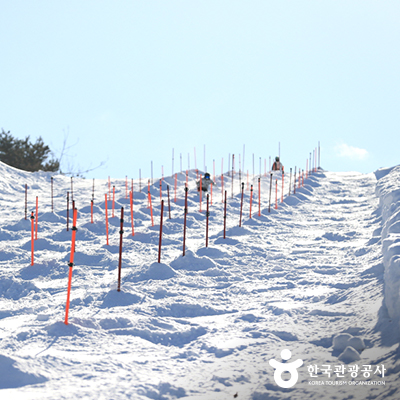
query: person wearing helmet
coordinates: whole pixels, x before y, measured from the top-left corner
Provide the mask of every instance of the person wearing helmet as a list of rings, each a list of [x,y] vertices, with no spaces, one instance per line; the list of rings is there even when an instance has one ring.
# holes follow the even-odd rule
[[[277,156],[275,159],[275,161],[272,166],[272,170],[275,171],[283,171],[283,166],[281,162],[280,163],[280,158]]]
[[[215,182],[212,181],[209,173],[205,173],[204,176],[201,181],[202,191],[206,192],[209,190],[210,186],[211,185],[215,185]],[[200,180],[196,182],[198,191],[200,191]]]

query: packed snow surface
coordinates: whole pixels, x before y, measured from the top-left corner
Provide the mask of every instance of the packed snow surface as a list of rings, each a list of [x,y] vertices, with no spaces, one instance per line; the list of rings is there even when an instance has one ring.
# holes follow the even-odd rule
[[[185,253],[183,257],[183,237],[186,173],[178,173],[175,199],[175,175],[164,179],[161,184],[164,209],[160,263],[158,259],[161,209],[159,180],[150,185],[152,210],[149,206],[147,182],[116,180],[88,180],[55,175],[53,179],[53,207],[51,197],[51,174],[23,172],[0,163],[0,399],[49,399],[191,399],[195,400],[244,399],[259,400],[302,399],[400,399],[399,327],[400,313],[400,167],[380,170],[373,174],[337,173],[320,170],[304,178],[304,184],[294,192],[293,176],[285,175],[283,203],[281,173],[260,177],[260,201],[257,176],[245,182],[241,217],[241,181],[238,173],[232,176],[217,177],[210,202],[208,248],[206,244],[206,198],[203,192],[201,205],[195,185],[196,171],[188,171],[188,205]],[[291,366],[296,361],[298,376],[284,371],[282,378],[288,386],[292,377],[299,377],[292,387],[281,387],[273,365]],[[70,267],[72,228],[72,199],[78,211],[74,266]],[[31,266],[31,213],[38,197],[37,238],[34,242],[34,262]],[[117,291],[120,242],[120,220],[121,206],[124,210],[121,270],[121,291]],[[73,271],[68,326],[65,322],[68,275],[71,267]],[[106,238],[105,195],[108,199],[109,245]],[[227,194],[226,211],[226,232],[224,237],[224,190]],[[133,213],[127,192],[133,188]],[[27,185],[27,211],[25,220],[25,185]],[[167,185],[171,194],[168,208]],[[69,196],[69,210],[67,216],[67,191]],[[93,223],[90,215],[93,197]],[[114,206],[112,186],[116,189]],[[271,206],[269,187],[272,180]]]

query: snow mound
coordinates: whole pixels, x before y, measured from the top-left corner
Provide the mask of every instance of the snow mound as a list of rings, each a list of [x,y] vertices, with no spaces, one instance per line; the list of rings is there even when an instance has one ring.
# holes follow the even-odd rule
[[[0,296],[8,299],[17,300],[22,298],[28,295],[32,292],[39,292],[39,290],[33,283],[21,281],[14,278],[8,278],[0,277]]]
[[[145,266],[141,271],[130,274],[125,278],[125,281],[136,282],[150,280],[150,279],[155,280],[166,280],[175,277],[177,274],[175,270],[168,265],[161,263],[154,262],[149,266]]]
[[[205,256],[201,257],[196,257],[192,251],[187,250],[185,256],[181,256],[175,260],[170,263],[171,267],[176,270],[202,271],[217,267],[216,264],[209,258]]]
[[[140,302],[141,298],[140,296],[127,292],[122,291],[118,292],[117,290],[111,290],[104,296],[101,308],[106,308],[120,306],[128,306]]]
[[[338,359],[343,362],[347,364],[360,360],[361,358],[358,352],[353,347],[349,346],[347,346],[343,352],[339,355]]]
[[[44,382],[48,380],[42,376],[26,372],[21,371],[16,364],[16,360],[6,356],[0,354],[0,389],[16,388],[28,385],[32,385]]]

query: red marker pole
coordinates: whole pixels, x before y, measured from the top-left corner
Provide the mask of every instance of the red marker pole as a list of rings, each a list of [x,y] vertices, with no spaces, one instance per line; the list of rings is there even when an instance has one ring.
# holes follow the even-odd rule
[[[242,215],[243,204],[244,190],[244,182],[242,182],[241,191],[241,199],[240,214],[239,227],[241,227]]]
[[[227,199],[227,192],[225,189],[224,209],[224,218],[223,216],[224,220],[224,240],[226,237],[226,215]]]
[[[251,185],[250,194],[250,212],[249,217],[251,220],[252,216],[252,206],[253,190],[253,185]]]
[[[69,276],[68,281],[67,298],[66,305],[65,322],[64,320],[65,325],[68,325],[68,317],[70,301],[71,284],[72,280],[72,275],[74,262],[75,246],[76,235],[77,227],[76,229],[77,213],[77,209],[73,209],[73,222],[72,233],[71,246],[70,261],[68,265],[69,267]]]
[[[209,196],[207,193],[207,203],[206,220],[206,247],[208,247],[208,238],[209,222]]]
[[[258,196],[259,194],[258,199],[259,200],[258,203],[259,207],[258,212],[258,216],[261,216],[261,189],[260,178],[258,178]]]
[[[34,213],[32,210],[31,217],[31,266],[35,265],[34,264]]]
[[[131,190],[129,195],[130,199],[130,207],[131,219],[132,235],[133,237],[134,235],[134,227],[133,210],[133,193]]]
[[[94,220],[93,222],[93,200],[91,200],[91,222],[93,225]]]
[[[35,240],[37,240],[38,224],[38,196],[36,196],[36,210],[35,227]]]
[[[268,210],[270,214],[271,206],[271,200],[272,184],[272,175],[274,174],[270,173],[270,186],[269,201],[269,208]]]
[[[278,187],[277,178],[276,181],[276,194],[275,209],[279,208],[278,207]]]
[[[123,229],[124,218],[123,220],[124,214],[124,209],[125,208],[121,207],[121,211],[120,228],[119,234],[120,234],[119,254],[118,274],[118,286],[117,290],[118,292],[120,291],[121,281],[121,273],[122,255],[122,251],[123,235],[124,232]]]
[[[185,199],[184,216],[184,223],[183,240],[183,256],[185,256],[185,249],[186,231],[186,218],[188,211],[188,205],[187,198],[188,192],[188,188],[186,185],[185,190]]]
[[[161,203],[161,208],[160,225],[159,243],[158,259],[158,263],[162,262],[161,261],[161,252],[162,236],[163,218],[164,211],[163,213],[164,207],[164,200],[162,200]]]
[[[107,194],[105,194],[105,215],[106,233],[106,244],[109,245],[109,241],[108,226],[108,201]]]
[[[170,200],[170,196],[169,185],[167,185],[167,189],[168,201],[168,207],[169,219],[171,219],[171,213]]]

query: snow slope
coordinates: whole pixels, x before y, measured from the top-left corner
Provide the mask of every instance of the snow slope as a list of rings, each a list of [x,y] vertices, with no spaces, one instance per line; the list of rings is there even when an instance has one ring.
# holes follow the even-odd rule
[[[196,173],[190,170],[189,179],[186,256],[182,257],[185,174],[178,174],[177,202],[173,201],[174,178],[168,176],[163,183],[163,197],[166,201],[166,182],[171,186],[171,220],[164,214],[161,263],[157,263],[160,214],[159,181],[155,182],[151,189],[154,212],[154,227],[147,204],[147,189],[139,192],[139,182],[134,182],[134,237],[131,230],[129,201],[126,197],[125,180],[114,180],[117,201],[114,216],[109,200],[110,242],[106,245],[104,196],[109,190],[107,180],[95,181],[94,224],[89,216],[93,182],[82,179],[73,180],[73,196],[79,212],[76,250],[68,325],[64,324],[71,231],[66,231],[66,193],[71,190],[71,178],[54,176],[54,214],[51,210],[49,173],[26,173],[0,163],[0,391],[1,399],[234,399],[399,399],[399,240],[399,167],[367,174],[318,171],[306,179],[304,186],[287,195],[289,176],[285,177],[285,199],[269,212],[268,207],[270,177],[261,177],[261,213],[259,217],[257,177],[251,178],[255,188],[250,219],[250,191],[245,190],[242,227],[238,227],[240,207],[240,182],[236,174],[232,198],[231,178],[225,177],[225,188],[228,194],[226,239],[223,238],[223,207],[220,176],[214,189],[210,217],[210,247],[205,247],[205,202],[199,213],[199,196],[195,188]],[[293,360],[302,359],[298,381],[292,388],[282,388],[276,382],[270,359],[281,361],[282,349],[290,349]],[[24,201],[25,183],[28,187],[28,218],[39,198],[38,238],[35,242],[35,264],[30,266],[31,220],[25,220]],[[117,292],[120,209],[125,207],[122,266],[122,291]],[[354,379],[348,371],[341,378],[322,369],[369,365],[374,369],[367,378],[361,371]],[[277,174],[278,184],[280,198],[281,176]],[[376,368],[383,365],[384,377]]]

